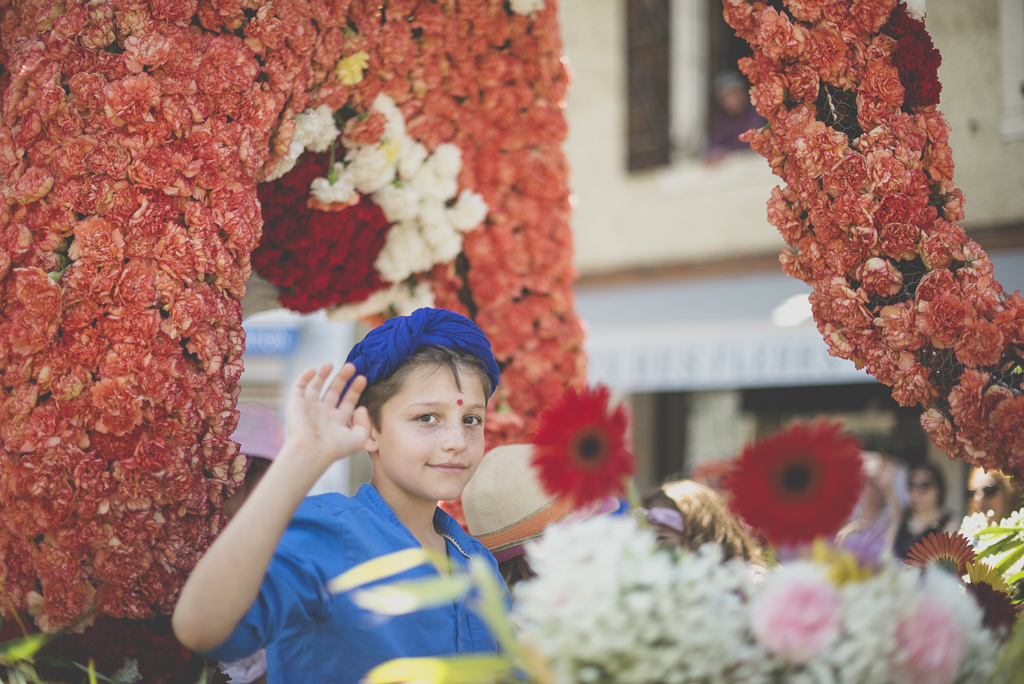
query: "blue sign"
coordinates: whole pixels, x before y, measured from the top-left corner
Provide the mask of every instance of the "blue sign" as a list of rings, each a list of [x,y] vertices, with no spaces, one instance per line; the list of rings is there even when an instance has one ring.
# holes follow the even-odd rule
[[[298,337],[298,330],[291,328],[257,328],[246,331],[246,344],[245,353],[251,355],[274,356],[282,356],[290,354],[295,348]]]

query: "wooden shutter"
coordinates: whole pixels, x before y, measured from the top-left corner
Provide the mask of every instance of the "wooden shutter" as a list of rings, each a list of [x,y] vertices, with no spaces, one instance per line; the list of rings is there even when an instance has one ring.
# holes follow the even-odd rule
[[[670,37],[670,0],[627,0],[628,100],[629,150],[628,166],[629,170],[641,170],[668,164],[671,159],[669,93],[671,48]]]

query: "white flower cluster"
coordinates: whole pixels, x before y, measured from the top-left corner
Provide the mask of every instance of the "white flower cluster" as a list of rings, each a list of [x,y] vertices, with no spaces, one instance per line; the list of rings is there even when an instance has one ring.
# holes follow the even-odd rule
[[[545,4],[544,0],[510,0],[510,6],[513,11],[514,12],[521,15],[531,15],[537,12],[541,11],[545,8]]]
[[[919,21],[923,21],[926,15],[926,0],[901,0],[905,3],[907,13],[911,18]]]
[[[288,155],[280,160],[274,170],[263,182],[269,182],[280,178],[293,168],[304,151],[325,152],[340,133],[335,123],[333,113],[328,105],[321,105],[316,108],[303,111],[295,116],[295,128]]]
[[[529,561],[539,577],[517,587],[517,618],[526,639],[546,657],[560,684],[649,684],[786,682],[790,684],[954,684],[988,680],[998,656],[998,640],[982,624],[983,611],[956,578],[937,568],[923,573],[894,563],[863,580],[834,583],[827,564],[798,561],[768,572],[762,582],[753,588],[749,567],[735,560],[723,563],[717,547],[707,546],[695,553],[659,551],[651,534],[639,530],[632,518],[603,517],[565,528],[548,528],[544,538],[529,549]]]
[[[387,122],[381,140],[372,144],[361,144],[342,138],[346,152],[343,160],[336,162],[329,176],[314,179],[310,186],[310,195],[323,204],[356,203],[361,195],[370,195],[392,225],[374,265],[381,278],[394,286],[375,293],[362,302],[334,309],[331,314],[336,320],[347,320],[380,313],[392,307],[399,311],[433,305],[433,298],[428,286],[405,285],[412,274],[428,271],[436,264],[451,261],[462,251],[463,234],[476,228],[485,220],[489,209],[482,195],[468,190],[459,191],[458,178],[462,169],[462,151],[452,143],[441,144],[431,155],[424,145],[412,139],[407,133],[403,114],[390,97],[380,94],[370,109],[383,114]],[[328,106],[322,105],[295,116],[296,127],[289,155],[281,161],[266,181],[275,180],[292,169],[303,151],[325,152],[340,133]]]
[[[126,658],[122,667],[115,672],[111,677],[110,681],[114,684],[133,684],[143,679],[138,669],[138,663],[136,659]]]
[[[971,540],[977,552],[985,551],[997,543],[1003,542],[1015,538],[1020,541],[1024,535],[1019,531],[1012,536],[994,535],[981,536],[980,531],[993,526],[1007,528],[1024,528],[1024,509],[1014,512],[997,523],[990,522],[985,513],[977,513],[965,518],[962,523],[960,533]],[[991,566],[995,566],[1015,552],[1017,546],[1014,544],[1005,550],[988,556],[980,561]],[[1004,578],[1014,575],[1024,569],[1024,558],[1020,558],[1002,573]]]
[[[393,309],[394,313],[401,316],[408,315],[420,308],[433,308],[435,302],[432,289],[429,282],[399,282],[386,289],[377,291],[361,302],[333,308],[328,311],[328,319],[332,321],[346,321],[357,320]]]
[[[756,645],[750,635],[747,601],[751,586],[746,565],[736,561],[721,563],[721,553],[711,545],[679,562],[669,553],[657,551],[653,535],[639,531],[633,518],[604,517],[563,528],[549,528],[542,539],[528,551],[531,565],[539,579],[517,586],[518,614],[525,636],[548,659],[558,680],[564,684],[640,684],[698,682],[759,681],[767,674],[768,654]]]
[[[344,161],[335,164],[336,179],[332,184],[325,178],[315,179],[311,187],[312,194],[323,203],[350,201],[353,192],[370,195],[393,225],[375,265],[384,280],[394,283],[406,280],[412,274],[429,270],[436,264],[453,260],[462,251],[462,234],[479,226],[487,216],[488,208],[482,196],[466,189],[459,194],[458,177],[462,168],[461,150],[452,143],[441,144],[432,154],[407,134],[403,115],[390,97],[380,94],[371,108],[383,114],[387,121],[382,139],[376,144],[362,145],[343,139],[347,152]]]
[[[989,522],[986,514],[980,512],[965,517],[962,522],[959,533],[971,540],[976,547],[978,541],[979,533],[991,525]]]

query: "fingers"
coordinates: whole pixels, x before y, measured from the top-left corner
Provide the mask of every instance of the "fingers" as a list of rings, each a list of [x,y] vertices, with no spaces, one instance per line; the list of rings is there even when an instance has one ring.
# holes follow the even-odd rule
[[[361,375],[354,378],[345,393],[341,398],[338,406],[346,416],[350,415],[355,410],[362,393],[367,384],[366,377]],[[352,371],[355,371],[354,366]]]
[[[316,375],[317,371],[316,369],[311,367],[306,369],[297,379],[293,385],[291,393],[294,396],[300,398],[304,396],[308,385]]]
[[[319,401],[325,382],[330,375],[334,365],[328,362],[323,364],[316,372],[313,378],[306,384],[304,395],[307,400],[315,401]]]
[[[346,385],[355,373],[355,366],[350,363],[346,363],[342,367],[332,381],[328,386],[323,398],[324,403],[332,407],[337,407],[340,402],[341,395]]]

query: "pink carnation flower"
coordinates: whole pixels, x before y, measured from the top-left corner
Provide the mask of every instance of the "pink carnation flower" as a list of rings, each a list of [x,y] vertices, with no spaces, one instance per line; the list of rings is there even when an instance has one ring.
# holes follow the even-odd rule
[[[806,663],[818,655],[834,641],[840,630],[840,614],[841,598],[835,586],[823,578],[813,569],[794,565],[776,575],[762,585],[751,606],[751,627],[758,641],[768,650],[779,654],[795,663]]]
[[[895,657],[893,664],[894,680],[912,684],[947,684],[954,680],[965,652],[964,633],[947,608],[934,599],[925,599],[912,613],[902,619],[897,627]]]

